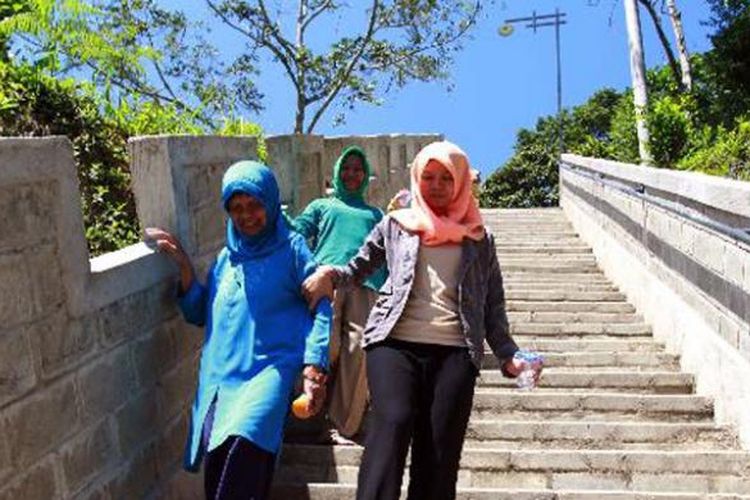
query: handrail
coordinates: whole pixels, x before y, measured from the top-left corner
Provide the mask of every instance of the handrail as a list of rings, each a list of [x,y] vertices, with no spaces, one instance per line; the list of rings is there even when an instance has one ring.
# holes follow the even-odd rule
[[[561,160],[559,164],[559,168],[590,179],[613,188],[627,195],[643,200],[697,224],[708,228],[723,235],[750,245],[750,228],[735,228],[701,215],[685,210],[682,205],[666,201],[661,198],[650,195],[645,192],[645,185],[636,183],[635,187],[623,182],[615,180],[602,173],[592,173],[585,167],[571,164]]]

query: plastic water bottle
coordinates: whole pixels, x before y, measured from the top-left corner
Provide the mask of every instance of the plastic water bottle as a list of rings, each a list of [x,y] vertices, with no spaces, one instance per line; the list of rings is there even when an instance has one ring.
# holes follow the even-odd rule
[[[523,368],[516,378],[516,384],[519,389],[524,390],[533,390],[536,386],[535,375],[542,369],[544,362],[544,358],[540,354],[529,351],[518,350],[513,357],[520,360],[523,362]]]

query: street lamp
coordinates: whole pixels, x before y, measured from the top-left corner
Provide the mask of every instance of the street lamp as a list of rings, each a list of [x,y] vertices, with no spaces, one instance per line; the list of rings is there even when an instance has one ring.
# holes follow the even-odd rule
[[[557,82],[557,105],[558,127],[558,143],[559,153],[562,154],[563,150],[562,99],[562,82],[561,61],[560,38],[560,26],[568,23],[565,19],[566,13],[561,13],[557,7],[554,14],[537,15],[536,11],[533,11],[532,16],[520,18],[506,19],[503,24],[498,29],[499,35],[506,37],[512,35],[515,30],[514,24],[521,23],[527,23],[525,27],[531,29],[536,33],[538,29],[543,27],[554,26],[555,30],[555,39]]]

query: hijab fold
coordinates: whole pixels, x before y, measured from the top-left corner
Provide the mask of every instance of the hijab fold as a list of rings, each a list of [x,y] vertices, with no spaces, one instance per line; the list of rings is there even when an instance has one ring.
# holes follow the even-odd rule
[[[225,173],[222,182],[222,202],[226,211],[230,198],[236,194],[241,193],[254,197],[262,203],[266,212],[266,224],[259,234],[251,236],[244,235],[235,226],[230,216],[227,221],[226,244],[233,262],[260,258],[272,253],[285,244],[290,239],[290,233],[282,218],[279,189],[276,179],[271,169],[258,161],[241,161],[232,165]]]
[[[439,141],[426,145],[415,157],[411,170],[411,208],[393,211],[390,215],[406,229],[420,234],[421,243],[427,246],[436,246],[451,243],[461,243],[465,237],[480,242],[486,235],[476,200],[472,192],[472,184],[471,171],[466,154],[456,145],[446,141]],[[419,181],[423,171],[430,160],[435,160],[444,166],[452,176],[454,181],[454,189],[452,199],[445,215],[438,215],[430,208],[419,189]]]

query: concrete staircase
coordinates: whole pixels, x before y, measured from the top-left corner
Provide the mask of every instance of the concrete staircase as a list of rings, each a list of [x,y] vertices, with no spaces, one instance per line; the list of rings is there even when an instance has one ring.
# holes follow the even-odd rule
[[[651,328],[601,272],[590,249],[580,240],[560,209],[485,210],[485,222],[495,235],[498,256],[504,276],[508,311],[514,337],[521,347],[538,351],[546,356],[546,367],[539,389],[523,393],[500,374],[493,356],[488,357],[479,382],[461,464],[458,498],[463,499],[639,499],[750,498],[750,453],[740,450],[731,431],[714,423],[712,400],[695,395],[692,376],[680,372],[679,359],[652,338]],[[335,447],[288,444],[284,449],[274,491],[277,499],[354,499],[358,464],[362,450],[358,447]]]

